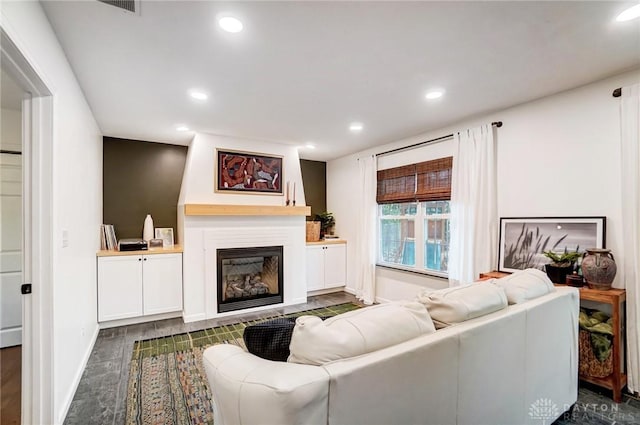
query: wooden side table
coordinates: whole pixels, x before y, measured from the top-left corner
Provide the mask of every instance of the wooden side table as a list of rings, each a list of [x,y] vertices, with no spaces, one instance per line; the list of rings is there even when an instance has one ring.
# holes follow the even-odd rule
[[[597,290],[586,287],[579,288],[580,294],[580,301],[584,300],[611,305],[612,311],[612,319],[613,335],[612,348],[613,372],[608,376],[603,378],[599,378],[580,375],[578,379],[612,390],[614,402],[619,403],[622,401],[622,389],[627,385],[627,378],[624,364],[625,360],[622,355],[624,352],[624,336],[625,328],[623,314],[623,306],[626,302],[626,291],[621,289]],[[566,285],[556,284],[556,286],[568,286]]]
[[[612,352],[613,372],[608,376],[604,378],[598,378],[580,375],[578,379],[613,391],[613,401],[619,404],[622,400],[622,389],[627,385],[627,378],[624,365],[625,360],[621,356],[624,352],[624,335],[625,329],[623,313],[623,306],[626,302],[626,291],[621,289],[597,290],[585,286],[579,288],[580,300],[589,301],[611,305],[613,324],[612,323],[613,331]],[[501,278],[509,275],[510,273],[494,271],[479,274],[479,281],[495,278]],[[562,284],[553,284],[559,287],[568,285]]]

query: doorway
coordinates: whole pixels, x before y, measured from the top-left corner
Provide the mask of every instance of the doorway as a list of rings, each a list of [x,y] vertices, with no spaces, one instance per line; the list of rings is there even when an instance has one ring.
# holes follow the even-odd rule
[[[53,138],[53,101],[50,91],[4,29],[0,27],[0,73],[2,88],[0,95],[3,99],[14,83],[14,97],[20,100],[20,138],[6,136],[11,143],[2,149],[7,151],[2,156],[2,185],[12,187],[2,189],[1,203],[2,217],[0,221],[0,256],[2,272],[0,293],[2,329],[2,342],[14,350],[3,353],[0,373],[2,380],[2,423],[30,424],[35,423],[53,423],[53,396],[51,323],[53,319],[51,277],[52,272],[51,219],[52,142]],[[10,398],[11,418],[5,421],[5,381],[15,382],[16,378],[19,383],[18,395]],[[3,121],[2,135],[4,140],[5,126]],[[22,295],[22,285],[27,291]]]
[[[22,170],[22,103],[26,93],[8,73],[0,67],[0,245],[0,378],[1,404],[0,423],[7,425],[20,425],[21,398],[22,314],[22,298],[21,293],[23,257],[22,252],[23,243],[22,206],[23,195]]]

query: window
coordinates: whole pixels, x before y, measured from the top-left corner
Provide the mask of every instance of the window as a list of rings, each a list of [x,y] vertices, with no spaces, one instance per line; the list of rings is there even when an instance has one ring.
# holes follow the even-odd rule
[[[447,272],[450,234],[450,192],[452,157],[431,161],[386,170],[378,171],[378,213],[379,231],[378,258],[379,264],[419,271],[426,271],[445,276]]]

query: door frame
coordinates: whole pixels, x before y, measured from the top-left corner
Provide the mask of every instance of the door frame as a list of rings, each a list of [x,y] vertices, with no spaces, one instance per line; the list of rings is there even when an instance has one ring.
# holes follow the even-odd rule
[[[5,27],[0,27],[0,59],[2,66],[28,94],[23,101],[22,115],[23,207],[23,283],[32,283],[32,294],[22,296],[22,383],[21,424],[55,423],[54,413],[53,356],[53,302],[52,285],[53,265],[52,236],[53,124],[53,99],[52,92],[12,40]]]

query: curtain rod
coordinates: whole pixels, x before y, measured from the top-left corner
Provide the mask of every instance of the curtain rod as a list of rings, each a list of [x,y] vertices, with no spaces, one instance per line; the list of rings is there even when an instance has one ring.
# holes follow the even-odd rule
[[[453,137],[453,133],[448,135],[425,141],[402,147],[383,152],[379,153],[375,155],[376,157],[385,155],[405,150],[440,141],[451,138]],[[501,120],[496,122],[492,122],[491,125],[500,128],[503,124]]]
[[[19,151],[7,150],[2,149],[1,151],[0,149],[0,154],[6,154],[19,155],[23,154]]]
[[[617,88],[613,91],[612,96],[615,97],[621,97],[621,90],[623,89],[619,88]]]

